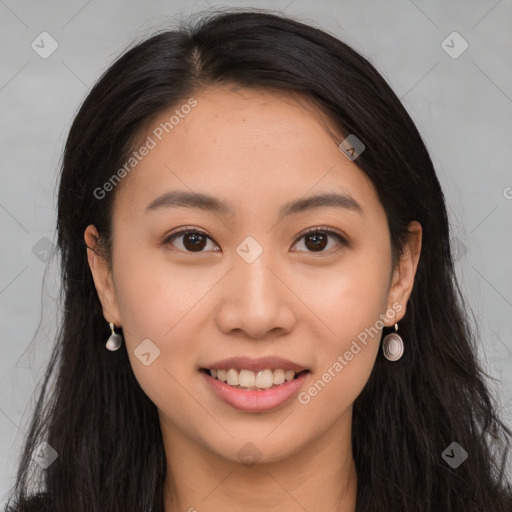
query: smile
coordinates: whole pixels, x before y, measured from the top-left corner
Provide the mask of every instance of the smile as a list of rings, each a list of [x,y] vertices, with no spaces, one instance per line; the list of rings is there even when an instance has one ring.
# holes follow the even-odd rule
[[[292,370],[285,371],[281,369],[253,371],[241,369],[217,370],[217,377],[212,377],[216,370],[201,369],[200,373],[205,380],[214,397],[236,409],[245,412],[264,412],[274,410],[283,406],[299,393],[309,375],[309,370],[304,370],[298,373]],[[254,382],[252,386],[241,386],[240,381],[244,384]],[[225,376],[226,382],[219,379],[219,374],[223,379]],[[228,379],[234,384],[229,385]],[[276,377],[278,383],[274,384]]]
[[[238,369],[232,368],[227,370],[221,369],[206,369],[212,377],[218,380],[238,389],[253,390],[260,390],[272,388],[281,385],[294,379],[299,375],[307,370],[297,373],[293,370],[285,370],[280,368],[276,369],[267,369],[255,372],[247,369]]]

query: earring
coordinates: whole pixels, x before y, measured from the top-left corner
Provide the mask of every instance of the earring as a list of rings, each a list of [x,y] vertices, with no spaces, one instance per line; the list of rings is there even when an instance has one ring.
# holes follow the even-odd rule
[[[382,346],[384,357],[390,361],[395,361],[399,360],[402,356],[404,351],[404,344],[401,336],[396,333],[398,329],[398,324],[395,323],[395,333],[391,333],[385,336],[382,342]]]
[[[110,321],[109,325],[111,330],[111,334],[106,343],[106,348],[111,351],[115,351],[119,349],[121,345],[122,341],[122,339],[121,335],[114,332],[114,323]]]

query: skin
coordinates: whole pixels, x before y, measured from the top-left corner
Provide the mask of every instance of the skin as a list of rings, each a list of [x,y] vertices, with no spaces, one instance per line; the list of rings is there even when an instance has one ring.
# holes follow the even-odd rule
[[[169,471],[164,495],[166,512],[194,510],[212,512],[278,510],[282,512],[315,511],[355,511],[357,479],[351,447],[352,405],[368,380],[380,347],[381,329],[306,406],[295,399],[270,412],[252,413],[236,410],[215,397],[198,371],[203,365],[234,356],[262,357],[273,354],[302,364],[311,370],[303,389],[308,389],[351,345],[358,335],[397,305],[402,309],[383,323],[391,327],[406,314],[406,305],[412,289],[421,247],[422,226],[412,221],[408,242],[397,266],[392,269],[390,237],[386,217],[370,179],[336,147],[343,138],[328,119],[302,97],[216,85],[194,96],[198,103],[115,189],[112,270],[93,249],[86,252],[106,321],[123,328],[124,346],[139,384],[158,408]],[[145,212],[148,203],[171,188],[208,193],[231,204],[236,214],[231,217],[185,206]],[[362,207],[365,214],[329,206],[276,220],[279,208],[286,202],[320,192],[348,192]],[[303,231],[323,226],[337,229],[347,238],[347,246],[329,234],[328,243],[316,250],[309,237],[302,237]],[[177,228],[192,226],[209,235],[201,252],[193,252],[193,244],[183,234],[172,242],[162,243]],[[235,249],[249,235],[261,245],[263,253],[251,264],[240,257]],[[147,337],[160,349],[160,355],[147,367],[134,355],[135,348]],[[256,446],[261,458],[255,465],[244,465],[236,453],[249,442]],[[141,135],[141,141],[172,114],[174,108],[155,119]],[[83,233],[88,247],[95,249],[98,234],[93,224]],[[172,499],[172,485],[178,499]]]

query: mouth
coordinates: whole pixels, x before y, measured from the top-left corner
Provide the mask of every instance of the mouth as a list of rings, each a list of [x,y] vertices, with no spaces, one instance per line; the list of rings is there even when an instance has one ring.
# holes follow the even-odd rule
[[[199,370],[214,379],[223,383],[233,388],[248,391],[263,391],[280,387],[289,382],[297,379],[310,371],[307,369],[296,371],[290,369],[286,370],[282,368],[272,368],[256,371],[243,368],[217,369],[218,368],[202,368]]]
[[[203,378],[208,389],[214,396],[230,406],[245,413],[261,413],[270,412],[291,403],[292,400],[306,384],[310,370],[295,366],[296,369],[272,368],[263,369],[259,362],[254,370],[232,367],[224,362],[223,366],[229,368],[200,368],[199,373]]]

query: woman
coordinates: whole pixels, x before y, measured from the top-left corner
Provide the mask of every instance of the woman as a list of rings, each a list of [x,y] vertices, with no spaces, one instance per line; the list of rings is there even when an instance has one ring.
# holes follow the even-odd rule
[[[67,138],[58,198],[58,242],[62,259],[64,320],[27,439],[13,494],[20,511],[196,511],[245,510],[380,512],[403,511],[512,511],[512,489],[506,473],[511,432],[500,420],[473,347],[474,340],[455,276],[444,197],[429,155],[415,125],[389,86],[369,62],[334,36],[290,18],[264,11],[216,13],[195,26],[160,33],[131,48],[106,71],[81,106]]]

